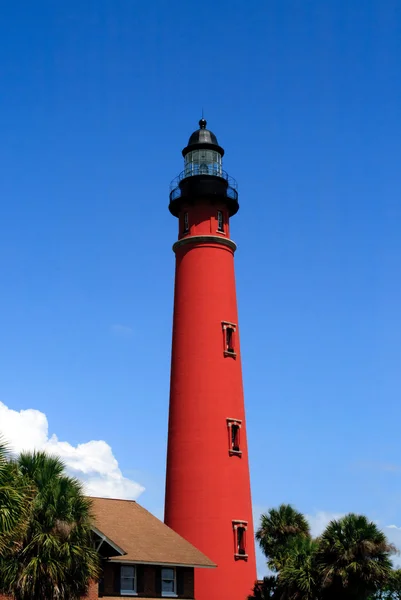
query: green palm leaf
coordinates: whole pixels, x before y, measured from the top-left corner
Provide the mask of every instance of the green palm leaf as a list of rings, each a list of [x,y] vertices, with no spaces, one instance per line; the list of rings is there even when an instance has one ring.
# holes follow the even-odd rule
[[[268,560],[268,567],[274,571],[278,571],[285,565],[291,545],[295,539],[300,538],[306,539],[310,538],[310,532],[309,525],[304,516],[290,505],[286,504],[281,504],[278,509],[271,509],[266,513],[261,516],[260,526],[256,532],[256,538],[260,546]]]
[[[319,548],[317,559],[322,580],[322,587],[327,598],[333,598],[339,595],[345,600],[357,598],[362,600],[368,597],[386,583],[391,574],[392,564],[389,556],[397,551],[394,546],[388,543],[386,536],[378,528],[375,524],[362,515],[349,514],[341,519],[332,521],[328,526],[320,539]]]
[[[89,500],[83,496],[82,486],[77,480],[65,475],[63,462],[57,457],[49,456],[42,452],[36,452],[31,454],[25,453],[20,456],[18,462],[18,472],[25,485],[30,486],[35,490],[31,503],[29,518],[22,542],[17,548],[11,548],[0,557],[0,577],[2,592],[13,595],[16,600],[44,599],[49,600],[76,600],[84,594],[91,579],[97,579],[99,572],[98,556],[92,545],[91,528],[91,505]]]
[[[24,528],[27,524],[32,490],[31,486],[27,485],[21,476],[17,466],[10,456],[9,450],[4,440],[0,437],[0,557],[10,545],[15,545],[22,536]]]

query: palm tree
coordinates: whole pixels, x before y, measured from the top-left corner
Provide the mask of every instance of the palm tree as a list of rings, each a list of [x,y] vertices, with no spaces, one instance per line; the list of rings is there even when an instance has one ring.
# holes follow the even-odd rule
[[[292,541],[287,559],[284,566],[280,572],[278,578],[278,587],[282,592],[281,598],[288,600],[315,600],[319,598],[320,578],[316,558],[319,545],[318,541],[307,537],[298,537]]]
[[[395,569],[391,574],[391,575],[388,587],[391,594],[391,598],[395,600],[401,600],[401,570],[399,569]]]
[[[309,525],[304,515],[296,510],[290,505],[286,504],[281,504],[278,509],[270,509],[266,514],[262,514],[259,528],[256,532],[256,537],[260,546],[268,560],[268,565],[270,569],[276,572],[283,568],[290,553],[291,544],[298,538],[302,538],[306,539],[310,538],[310,532]]]
[[[16,600],[75,600],[86,592],[89,582],[98,577],[98,556],[92,545],[90,503],[83,494],[80,482],[64,474],[64,466],[59,458],[49,456],[42,452],[23,454],[18,459],[19,472],[27,484],[33,486],[35,490],[29,522],[21,545],[11,550],[0,558],[0,580],[3,593],[11,594]]]
[[[254,586],[252,595],[248,596],[248,600],[280,600],[280,596],[277,587],[277,577],[273,576],[268,576],[261,581],[257,581]]]
[[[317,556],[323,593],[323,597],[328,599],[357,600],[365,600],[388,582],[391,572],[391,564],[390,555],[396,552],[395,547],[388,543],[386,536],[379,530],[375,524],[362,515],[350,514],[340,519],[330,522],[319,541],[319,550]]]
[[[16,544],[23,534],[23,530],[27,523],[28,514],[31,496],[29,486],[26,485],[21,476],[15,463],[10,459],[9,450],[2,438],[0,438],[0,556],[11,546]]]

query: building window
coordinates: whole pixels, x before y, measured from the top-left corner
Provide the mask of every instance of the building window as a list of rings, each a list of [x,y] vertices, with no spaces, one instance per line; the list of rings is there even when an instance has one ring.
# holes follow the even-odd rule
[[[222,324],[224,340],[224,352],[225,356],[229,356],[236,357],[236,348],[235,350],[236,342],[235,338],[236,330],[236,325],[232,323],[223,321]]]
[[[136,595],[136,571],[135,566],[129,565],[122,565],[120,573],[120,591],[121,595]]]
[[[223,233],[224,233],[224,221],[223,212],[221,211],[217,211],[217,225],[218,223],[217,231]]]
[[[247,560],[248,556],[246,550],[246,541],[247,521],[235,520],[233,521],[234,541],[234,556],[236,560]]]
[[[162,568],[161,579],[161,589],[163,597],[173,597],[177,596],[176,577],[176,572],[174,568]]]
[[[184,213],[183,226],[183,232],[184,234],[189,232],[189,221],[188,212],[186,212]]]
[[[241,441],[240,437],[241,425],[242,421],[238,419],[227,418],[228,435],[229,453],[231,455],[237,455],[241,456],[242,453],[241,448]]]

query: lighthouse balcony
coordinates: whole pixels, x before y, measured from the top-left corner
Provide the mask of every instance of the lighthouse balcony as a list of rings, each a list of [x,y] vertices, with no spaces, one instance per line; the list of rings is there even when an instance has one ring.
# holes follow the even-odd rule
[[[200,199],[208,199],[214,202],[222,201],[228,206],[230,216],[234,215],[239,209],[238,198],[238,187],[236,181],[218,165],[205,165],[195,169],[186,167],[170,184],[170,199],[169,210],[175,216],[179,216],[180,208],[183,203],[191,204]]]

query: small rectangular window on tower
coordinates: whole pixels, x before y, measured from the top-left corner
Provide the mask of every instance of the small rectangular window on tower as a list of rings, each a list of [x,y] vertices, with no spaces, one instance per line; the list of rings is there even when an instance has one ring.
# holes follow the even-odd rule
[[[228,445],[229,453],[231,456],[235,455],[240,456],[242,455],[240,434],[241,426],[242,421],[238,419],[227,418],[228,436]]]
[[[222,211],[217,211],[217,225],[218,223],[217,231],[221,233],[224,233],[224,216]]]
[[[189,221],[188,212],[186,212],[184,213],[183,224],[183,232],[184,234],[189,232]]]
[[[224,355],[234,357],[236,356],[236,339],[235,341],[236,333],[236,325],[232,323],[223,321],[222,323],[223,333],[224,351]]]
[[[233,521],[234,541],[234,554],[235,560],[247,560],[248,556],[246,550],[246,541],[247,521],[235,520]]]

